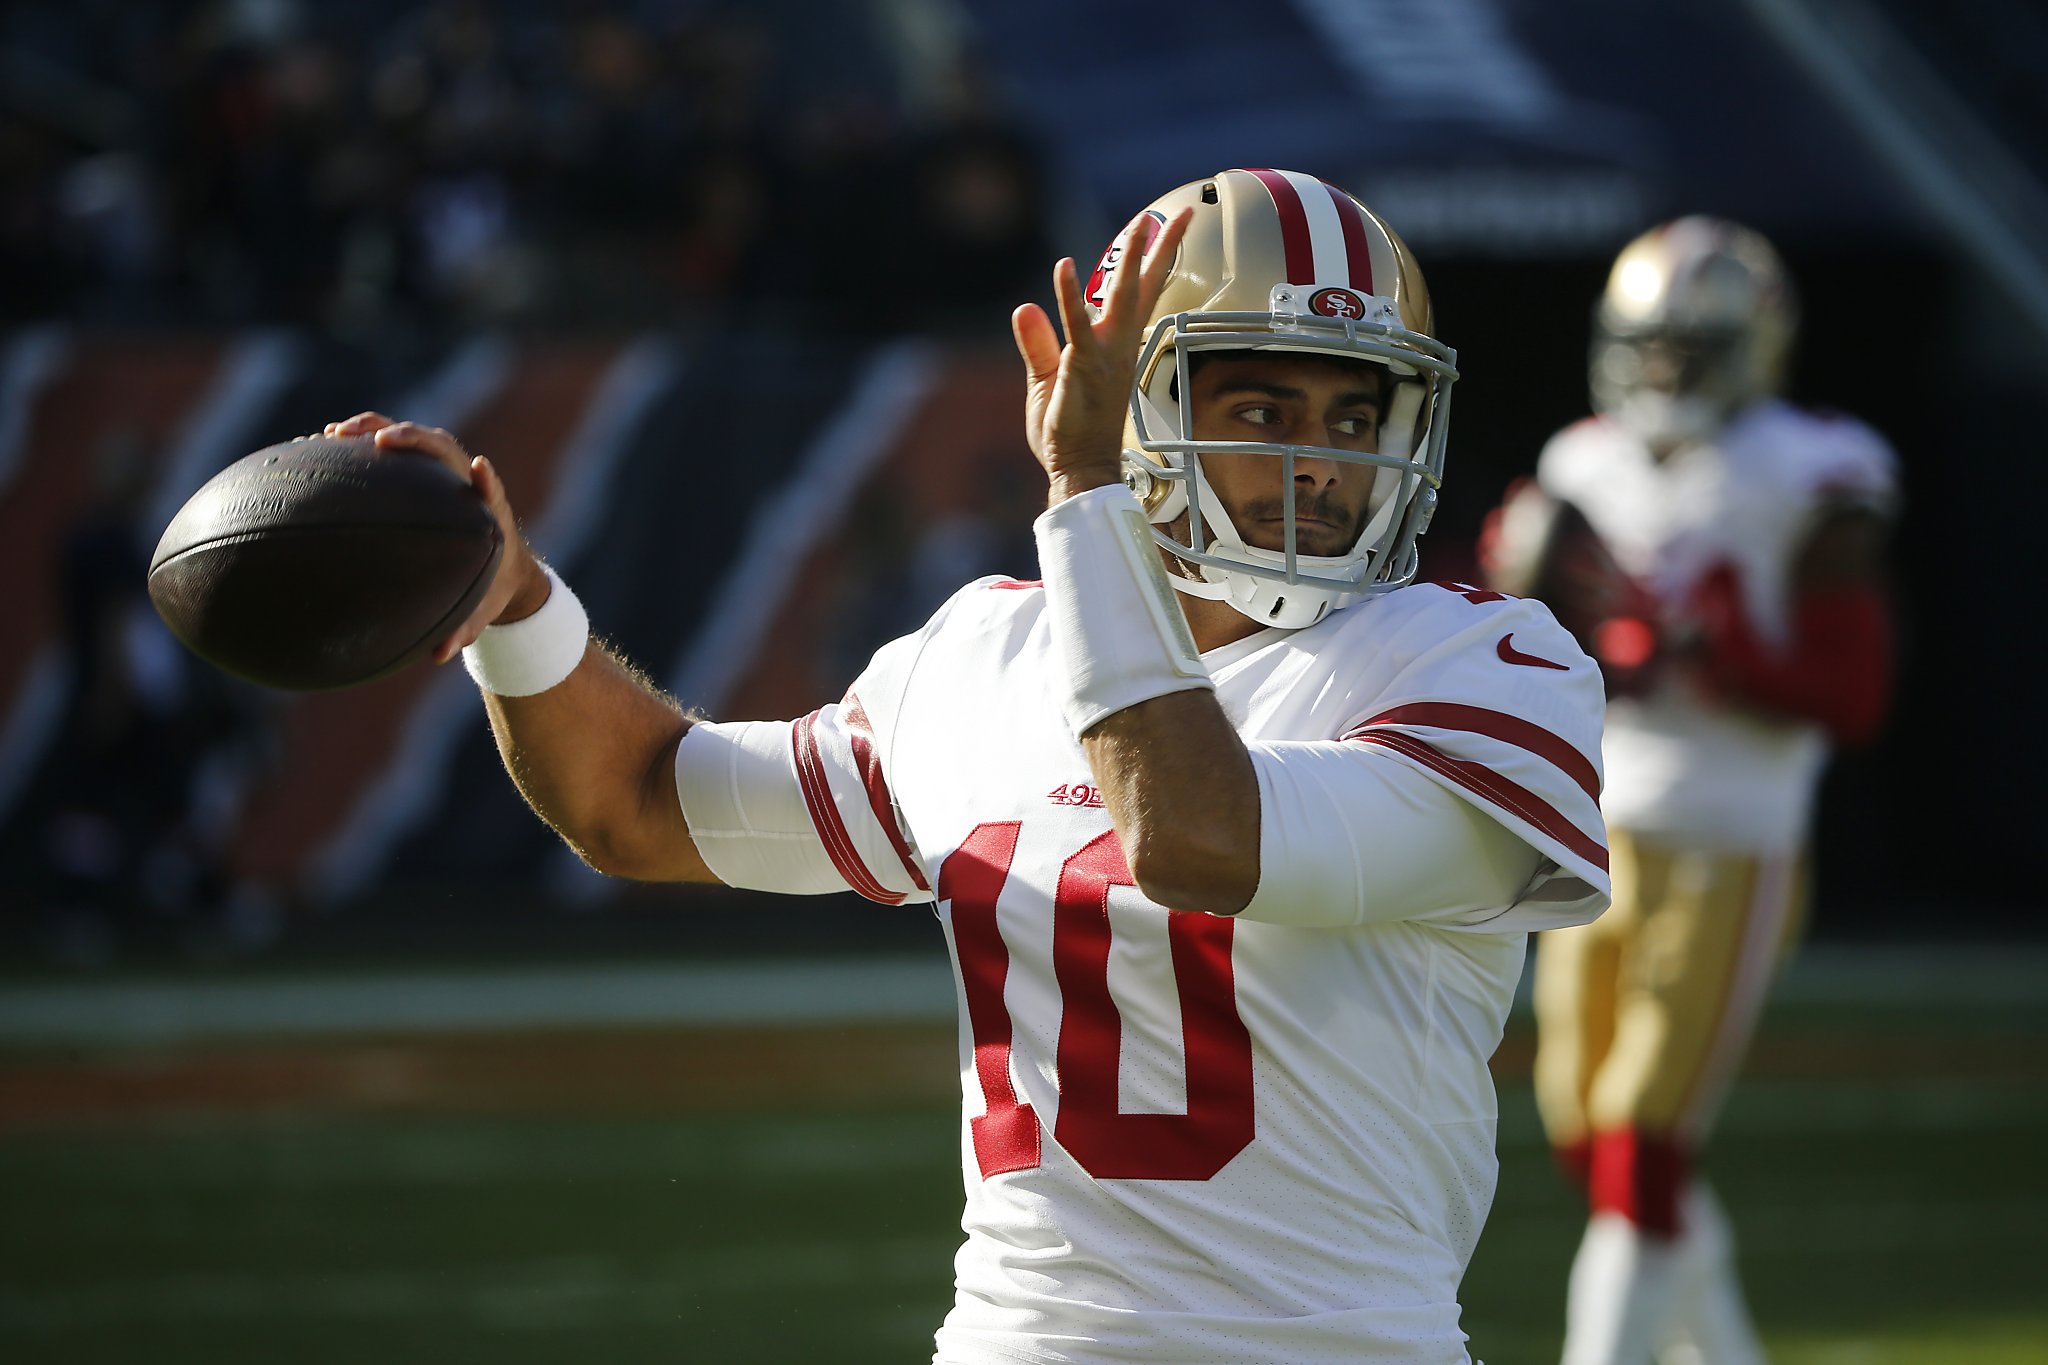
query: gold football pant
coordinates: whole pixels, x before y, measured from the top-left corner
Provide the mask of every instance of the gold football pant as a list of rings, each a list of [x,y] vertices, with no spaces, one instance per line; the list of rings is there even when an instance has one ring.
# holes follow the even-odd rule
[[[1586,1184],[1593,1210],[1619,1212],[1650,1233],[1676,1234],[1679,1200],[1696,1153],[1745,1053],[1771,980],[1802,925],[1807,895],[1803,854],[1770,855],[1677,847],[1609,829],[1613,906],[1595,922],[1539,935],[1533,995],[1539,1033],[1534,1079],[1539,1112],[1562,1165]]]

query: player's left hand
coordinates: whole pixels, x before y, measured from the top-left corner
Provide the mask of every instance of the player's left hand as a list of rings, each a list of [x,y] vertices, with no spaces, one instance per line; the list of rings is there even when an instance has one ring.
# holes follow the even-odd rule
[[[1090,318],[1075,260],[1064,257],[1054,268],[1054,286],[1065,342],[1063,346],[1046,309],[1025,303],[1013,312],[1013,334],[1026,371],[1026,438],[1052,485],[1052,501],[1120,480],[1122,436],[1144,324],[1164,287],[1193,210],[1184,208],[1159,232],[1143,255],[1142,267],[1111,271],[1100,319]],[[1142,216],[1127,226],[1117,243],[1122,261],[1135,261],[1144,243],[1145,220]]]

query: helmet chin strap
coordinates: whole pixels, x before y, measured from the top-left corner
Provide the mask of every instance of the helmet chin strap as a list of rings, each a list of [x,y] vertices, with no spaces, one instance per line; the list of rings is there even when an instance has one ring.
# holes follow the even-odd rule
[[[1226,600],[1229,595],[1229,585],[1225,582],[1211,582],[1205,579],[1197,579],[1180,572],[1169,572],[1167,581],[1177,591],[1188,596],[1209,600]],[[1188,569],[1195,573],[1203,572],[1203,566],[1187,565]]]

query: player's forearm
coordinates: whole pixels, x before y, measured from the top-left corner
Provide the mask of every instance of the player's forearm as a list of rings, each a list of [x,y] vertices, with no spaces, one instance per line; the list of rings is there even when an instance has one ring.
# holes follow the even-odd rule
[[[715,881],[690,839],[673,780],[674,750],[691,722],[679,707],[593,640],[580,664],[562,683],[532,696],[504,697],[485,692],[486,706],[499,751],[516,786],[535,812],[593,867],[609,874],[643,880]]]
[[[1702,663],[1707,679],[1730,698],[1793,719],[1817,722],[1845,746],[1868,742],[1878,732],[1889,704],[1894,657],[1890,603],[1882,581],[1886,522],[1864,508],[1854,506],[1823,511],[1794,569],[1794,589],[1786,638],[1768,642],[1750,623],[1740,575],[1733,564],[1721,564],[1704,576],[1691,605],[1707,650]]]
[[[1171,908],[1230,914],[1242,909],[1257,888],[1259,873],[1259,806],[1256,774],[1240,737],[1225,717],[1134,496],[1102,472],[1054,471],[1050,509],[1035,524],[1055,651],[1068,673],[1062,712],[1080,738],[1136,882],[1149,899]]]
[[[1163,695],[1113,713],[1086,733],[1082,742],[1136,882],[1149,900],[1176,909],[1233,915],[1250,901],[1259,884],[1260,812],[1257,779],[1249,754],[1209,690],[1190,690]]]
[[[1711,649],[1704,662],[1708,679],[1732,699],[1787,718],[1820,724],[1842,745],[1867,744],[1879,731],[1890,700],[1893,652],[1890,613],[1884,594],[1873,586],[1850,586],[1806,591],[1793,603],[1790,639],[1780,648],[1759,639],[1737,612],[1726,612],[1710,637]]]

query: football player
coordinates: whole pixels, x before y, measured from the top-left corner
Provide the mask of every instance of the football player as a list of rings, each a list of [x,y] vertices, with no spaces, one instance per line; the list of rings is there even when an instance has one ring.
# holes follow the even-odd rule
[[[1569,1280],[1566,1365],[1639,1365],[1650,1360],[1738,1365],[1763,1359],[1736,1281],[1728,1222],[1696,1169],[1700,1150],[1763,1004],[1767,986],[1802,917],[1809,810],[1830,745],[1869,739],[1885,711],[1891,659],[1881,554],[1893,497],[1893,454],[1868,427],[1844,416],[1807,413],[1777,398],[1797,312],[1779,257],[1759,234],[1725,221],[1690,216],[1653,229],[1620,252],[1599,305],[1590,364],[1594,416],[1558,433],[1541,453],[1534,484],[1513,491],[1481,546],[1492,586],[1542,595],[1599,660],[1612,694],[1603,744],[1615,907],[1596,923],[1544,935],[1536,954],[1537,1102],[1561,1163],[1584,1185],[1592,1213]]]
[[[1344,191],[1300,172],[1229,170],[1171,191],[1140,214],[1086,277],[1067,259],[1055,268],[1056,317],[1027,304],[1012,319],[1026,380],[1025,434],[1048,479],[1050,509],[1035,523],[1044,582],[986,579],[963,586],[920,631],[882,647],[842,699],[790,723],[695,723],[597,644],[572,593],[522,546],[495,474],[446,435],[364,414],[337,427],[466,468],[497,510],[513,550],[478,614],[439,653],[465,646],[509,770],[536,810],[597,867],[616,874],[932,905],[958,978],[965,1208],[955,1307],[937,1332],[937,1362],[1465,1361],[1457,1288],[1494,1193],[1496,1107],[1488,1070],[1532,930],[1584,922],[1606,904],[1608,863],[1597,805],[1601,684],[1595,667],[1542,606],[1462,584],[1410,585],[1443,467],[1454,353],[1437,339],[1417,262],[1381,219]]]

